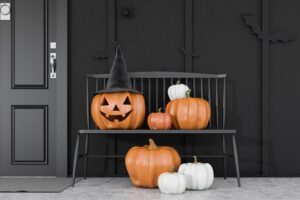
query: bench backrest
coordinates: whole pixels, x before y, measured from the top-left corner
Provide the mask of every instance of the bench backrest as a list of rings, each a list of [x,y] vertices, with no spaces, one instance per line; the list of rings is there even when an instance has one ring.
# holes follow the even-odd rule
[[[156,112],[160,106],[164,111],[164,109],[169,100],[167,92],[169,85],[176,84],[177,80],[184,84],[188,85],[192,91],[191,94],[192,97],[201,97],[205,99],[210,103],[212,111],[211,120],[208,127],[210,129],[225,129],[226,115],[226,74],[204,74],[196,73],[174,72],[130,72],[129,75],[131,79],[133,88],[144,93],[146,103],[147,115],[152,112]],[[94,92],[105,88],[109,75],[110,74],[88,74],[86,77],[86,93],[87,127],[89,129],[95,129],[96,125],[92,122],[90,112],[90,107]]]

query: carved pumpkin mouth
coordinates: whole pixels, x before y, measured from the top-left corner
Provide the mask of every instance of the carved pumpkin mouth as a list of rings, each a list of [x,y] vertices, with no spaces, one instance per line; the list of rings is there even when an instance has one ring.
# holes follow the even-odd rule
[[[125,114],[125,116],[119,115],[109,115],[109,117],[107,117],[105,113],[101,111],[100,110],[101,115],[107,119],[108,120],[112,122],[118,121],[119,122],[124,121],[130,114],[133,110],[130,111]]]

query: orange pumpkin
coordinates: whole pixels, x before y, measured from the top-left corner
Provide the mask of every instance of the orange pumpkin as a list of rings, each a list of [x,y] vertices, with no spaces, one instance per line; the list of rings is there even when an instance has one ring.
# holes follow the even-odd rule
[[[112,93],[103,93],[95,95],[92,102],[91,107],[91,111],[92,117],[97,126],[101,129],[134,129],[138,128],[143,124],[145,116],[145,103],[143,95],[138,93],[122,92],[114,92]]]
[[[169,113],[172,117],[173,126],[177,129],[202,129],[206,128],[211,117],[211,109],[209,104],[205,99],[201,98],[191,98],[190,95],[191,90],[187,91],[186,98],[180,99],[175,99],[169,102],[166,107],[166,113]]]
[[[148,116],[148,120],[147,120],[149,128],[155,130],[170,129],[172,125],[172,120],[171,115],[167,113],[163,113],[162,114],[161,109],[160,107],[157,113],[152,113]]]
[[[157,146],[152,139],[149,139],[149,144],[142,147],[132,147],[126,155],[125,160],[126,167],[131,180],[134,186],[145,187],[153,188],[158,186],[158,179],[159,175],[165,172],[173,172],[174,170],[178,170],[179,165],[181,164],[181,160],[179,155],[175,149],[171,147],[165,146]]]

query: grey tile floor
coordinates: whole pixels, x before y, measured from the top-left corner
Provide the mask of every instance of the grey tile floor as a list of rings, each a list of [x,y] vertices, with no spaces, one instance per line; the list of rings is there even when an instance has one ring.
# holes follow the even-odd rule
[[[232,178],[225,180],[221,178],[216,178],[211,188],[204,191],[188,191],[180,195],[171,195],[161,194],[158,189],[146,189],[133,187],[128,178],[88,178],[77,183],[74,188],[70,187],[61,193],[50,193],[46,194],[36,193],[0,193],[0,199],[3,200],[81,200],[159,200],[166,200],[170,199],[175,200],[242,200],[276,200],[280,199],[287,200],[300,200],[300,178],[242,178],[242,188],[237,188],[236,179]]]

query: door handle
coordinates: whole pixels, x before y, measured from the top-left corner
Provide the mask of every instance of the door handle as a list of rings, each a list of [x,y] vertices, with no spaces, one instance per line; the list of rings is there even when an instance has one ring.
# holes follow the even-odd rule
[[[56,65],[57,67],[56,62],[56,53],[50,53],[50,71],[51,69],[50,74],[50,78],[52,79],[56,79]]]

